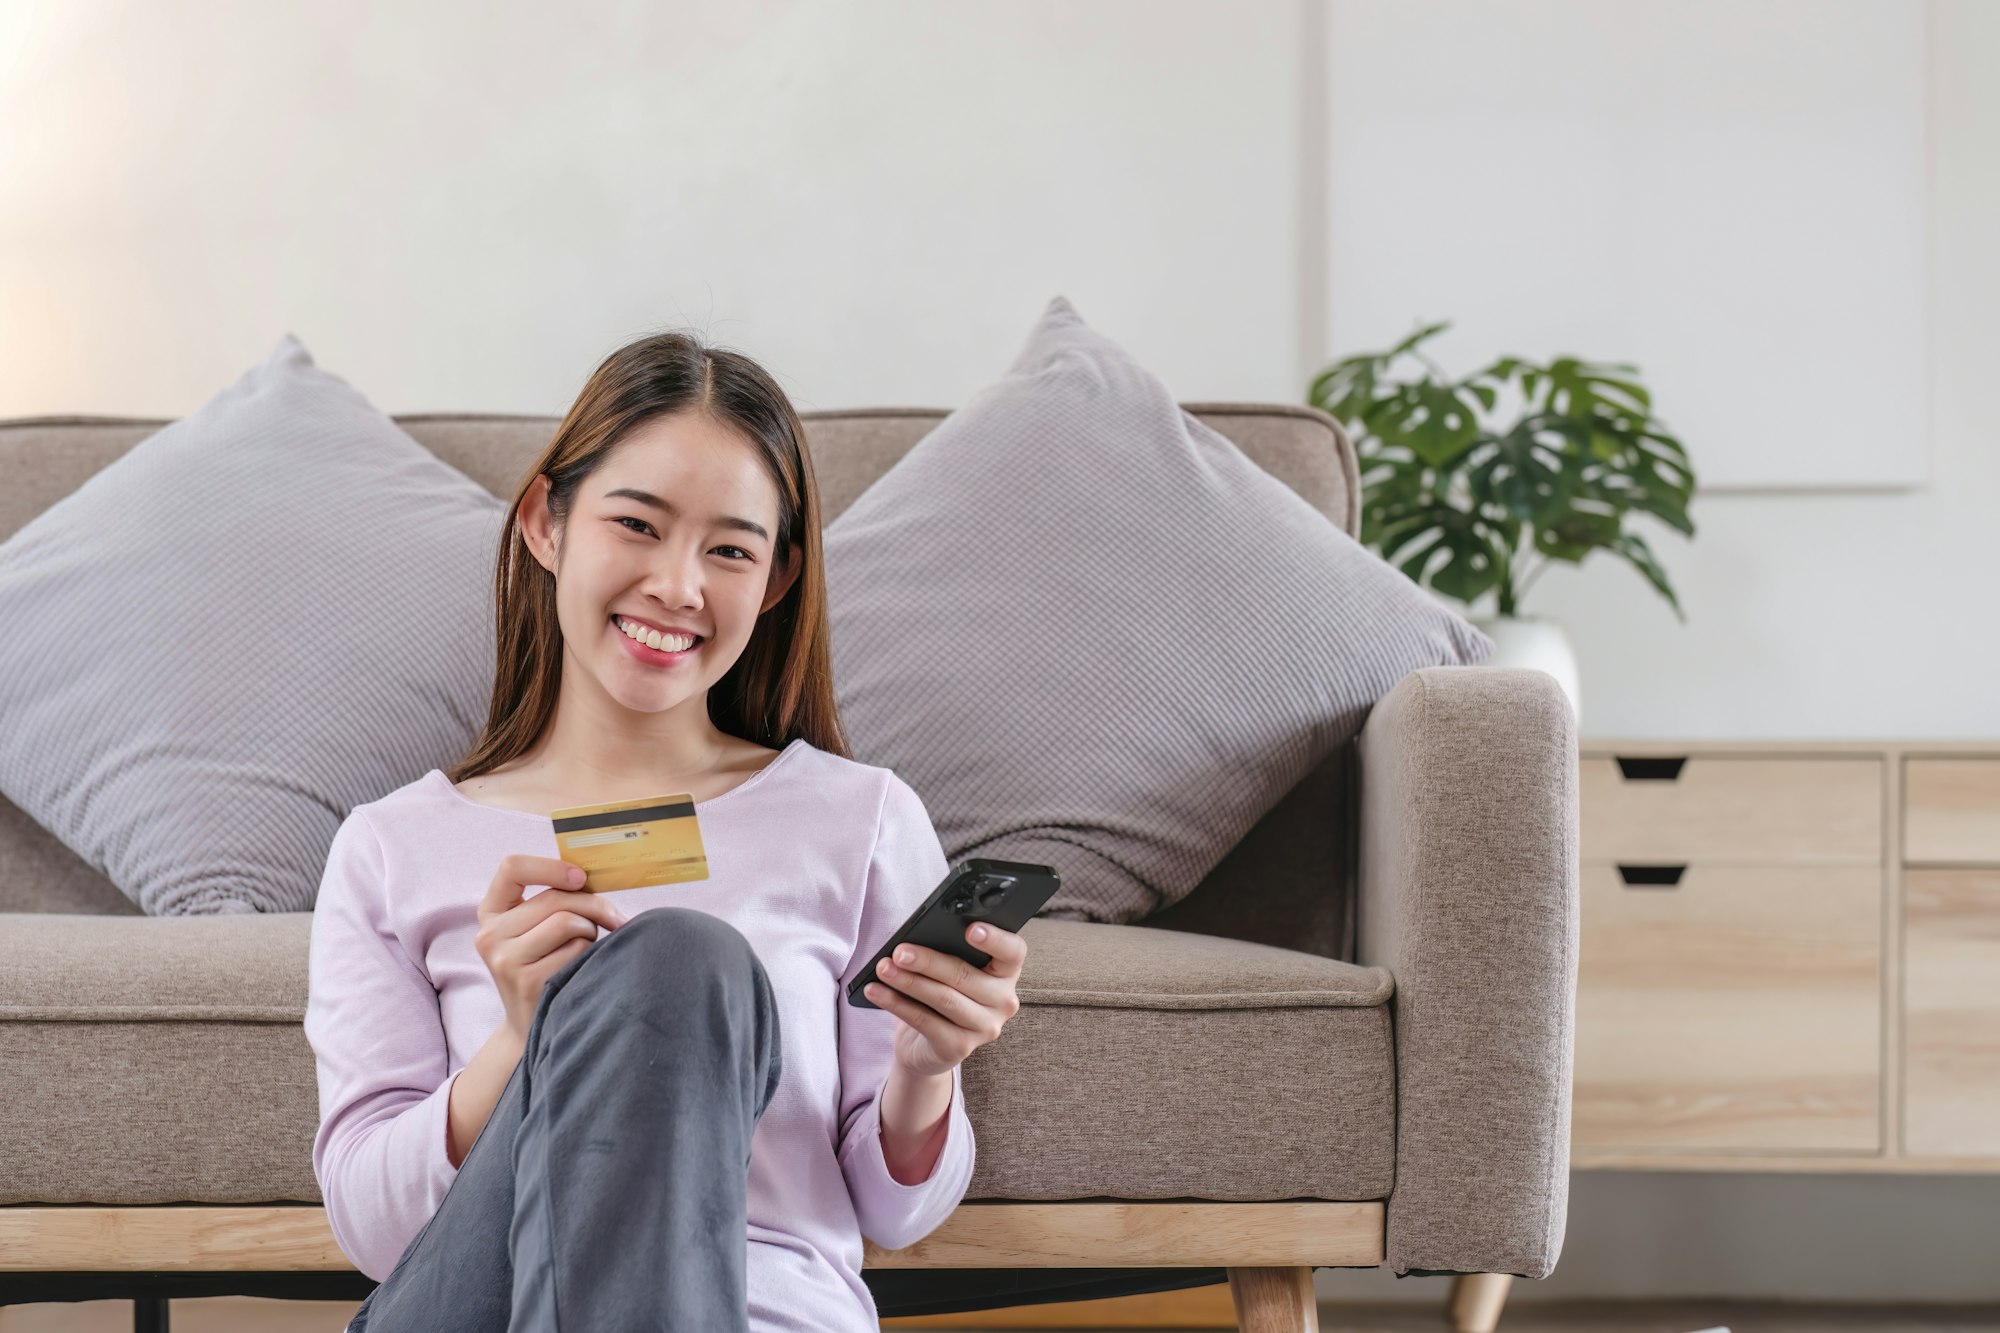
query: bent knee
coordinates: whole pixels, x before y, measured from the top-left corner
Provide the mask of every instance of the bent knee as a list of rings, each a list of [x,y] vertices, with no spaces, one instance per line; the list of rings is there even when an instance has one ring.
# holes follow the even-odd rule
[[[714,915],[691,908],[664,905],[638,912],[599,942],[607,949],[643,955],[649,962],[681,972],[699,968],[760,970],[762,965],[747,937],[734,925]]]

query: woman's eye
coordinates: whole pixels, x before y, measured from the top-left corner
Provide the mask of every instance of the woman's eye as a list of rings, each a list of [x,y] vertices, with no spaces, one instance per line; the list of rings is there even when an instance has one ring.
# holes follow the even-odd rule
[[[652,530],[650,525],[643,521],[630,516],[618,516],[614,521],[623,524],[638,524],[638,529],[628,528],[628,532],[642,529],[649,534]],[[742,560],[754,560],[753,556],[743,548],[731,545],[726,545],[713,548],[717,550],[737,552]]]

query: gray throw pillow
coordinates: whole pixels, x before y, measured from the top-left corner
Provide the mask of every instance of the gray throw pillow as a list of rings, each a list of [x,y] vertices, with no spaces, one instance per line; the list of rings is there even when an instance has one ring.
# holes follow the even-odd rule
[[[1169,388],[1057,297],[1049,304],[1008,373],[944,420],[826,528],[827,581],[836,697],[857,759],[895,769],[922,797],[948,853],[1051,864],[1064,880],[1045,915],[1131,923],[1181,899],[1303,777],[1356,735],[1373,703],[1413,669],[1483,661],[1492,641],[1179,406]]]
[[[320,369],[289,333],[266,359],[189,416],[158,430],[0,544],[0,791],[154,916],[311,910],[332,836],[349,810],[463,755],[484,720],[493,678],[492,569],[505,506],[486,489],[437,458],[342,380]]]

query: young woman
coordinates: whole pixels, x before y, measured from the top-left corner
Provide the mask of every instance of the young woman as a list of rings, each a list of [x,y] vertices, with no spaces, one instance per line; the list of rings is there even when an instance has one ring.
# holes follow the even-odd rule
[[[817,489],[799,418],[771,376],[749,359],[678,333],[635,341],[600,364],[514,499],[498,552],[496,678],[485,729],[466,759],[353,809],[333,840],[315,911],[305,1032],[316,1054],[321,1116],[312,1158],[335,1239],[376,1287],[349,1326],[354,1333],[553,1330],[876,1330],[875,1304],[861,1279],[862,1235],[896,1249],[932,1231],[963,1198],[975,1159],[958,1066],[1013,1015],[1026,945],[1018,934],[974,925],[968,938],[993,959],[984,969],[918,946],[868,988],[877,1010],[849,1006],[844,986],[944,876],[948,863],[920,798],[892,771],[850,757],[832,693]],[[593,895],[556,851],[551,809],[691,792],[710,875],[697,881]]]

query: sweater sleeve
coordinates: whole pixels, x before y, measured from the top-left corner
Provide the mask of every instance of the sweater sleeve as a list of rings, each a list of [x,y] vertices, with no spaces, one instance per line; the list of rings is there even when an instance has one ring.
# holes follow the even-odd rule
[[[969,1185],[974,1163],[974,1135],[963,1104],[961,1070],[954,1067],[944,1144],[928,1178],[906,1185],[889,1174],[880,1137],[879,1098],[893,1062],[893,1041],[899,1018],[885,1010],[857,1007],[847,1003],[846,984],[869,965],[877,950],[938,885],[949,867],[944,852],[920,797],[900,777],[889,774],[866,876],[855,949],[843,973],[837,997],[841,1100],[838,1157],[863,1235],[887,1249],[902,1249],[930,1233],[957,1207]]]
[[[380,1282],[392,1271],[408,1244],[436,1211],[457,1172],[447,1156],[448,1051],[435,988],[389,926],[382,848],[363,810],[355,809],[335,833],[316,901],[309,945],[309,992],[303,1027],[316,1058],[320,1119],[313,1146],[313,1165],[333,1236],[359,1271]]]

